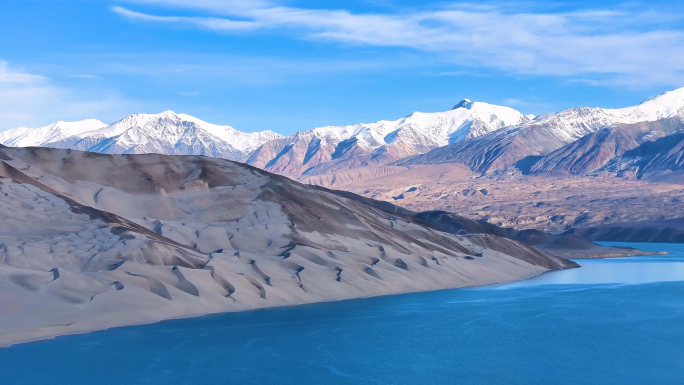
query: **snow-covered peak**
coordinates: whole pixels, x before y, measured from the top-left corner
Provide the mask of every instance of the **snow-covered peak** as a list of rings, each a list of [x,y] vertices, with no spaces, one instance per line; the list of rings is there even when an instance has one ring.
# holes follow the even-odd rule
[[[157,114],[144,114],[140,113],[132,114],[95,133],[88,133],[82,137],[97,135],[98,136],[107,138],[117,136],[134,127],[143,127],[152,121],[157,121],[165,119],[168,119],[172,121],[182,121],[182,119],[173,111],[168,110]]]
[[[173,111],[171,110],[167,110],[157,114],[153,114],[152,116],[161,118],[165,118],[169,117],[171,118],[175,118],[179,116],[179,114],[177,114]]]
[[[653,121],[665,118],[684,115],[684,87],[679,89],[646,99],[643,102],[636,106],[619,109],[605,109],[605,111],[625,123],[634,123],[648,121]]]
[[[47,126],[36,128],[28,128],[22,127],[5,131],[0,134],[0,143],[9,146],[25,147],[36,146],[42,146],[48,143],[60,140],[94,130],[100,129],[108,125],[96,119],[88,119],[74,122],[58,121]]]
[[[169,110],[156,114],[132,114],[103,129],[78,135],[82,138],[93,137],[102,139],[118,137],[130,130],[135,128],[137,132],[132,132],[124,137],[129,141],[143,141],[145,137],[154,137],[154,140],[169,143],[174,142],[185,136],[185,132],[193,126],[210,135],[228,143],[234,148],[242,152],[247,153],[257,148],[266,141],[280,138],[283,136],[271,131],[266,131],[251,133],[245,133],[237,130],[230,126],[209,123],[190,115]]]
[[[471,100],[467,99],[463,99],[463,100],[454,106],[453,109],[464,108],[469,108],[473,103]]]
[[[355,137],[358,145],[373,149],[397,142],[402,142],[410,146],[423,149],[442,146],[468,138],[483,135],[507,126],[519,124],[529,120],[519,112],[511,108],[472,101],[465,99],[450,111],[431,113],[415,112],[408,116],[397,120],[383,120],[372,123],[360,123],[351,125],[318,127],[311,130],[298,133],[292,136],[292,142],[303,136],[315,136],[325,143],[335,144]]]
[[[580,138],[603,128],[623,124],[630,124],[653,121],[678,116],[684,118],[684,87],[648,99],[635,106],[616,109],[608,109],[592,107],[582,107],[568,109],[555,113],[541,115],[532,120],[516,126],[508,127],[505,132],[510,133],[523,132],[520,130],[539,130],[544,133],[545,140],[553,140],[562,145],[572,142]]]
[[[108,126],[102,122],[91,120],[70,123],[66,122],[56,122],[51,125],[37,129],[18,128],[0,134],[0,143],[10,146],[43,146],[113,153],[135,153],[152,152],[172,154],[201,154],[238,160],[268,141],[282,137],[282,135],[269,131],[246,133],[237,130],[230,126],[215,125],[186,114],[179,114],[169,110],[156,114],[132,114]]]

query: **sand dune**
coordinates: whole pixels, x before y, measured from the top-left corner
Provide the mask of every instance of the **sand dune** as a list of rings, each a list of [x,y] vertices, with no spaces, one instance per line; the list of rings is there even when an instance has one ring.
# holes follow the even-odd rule
[[[311,187],[236,162],[195,156],[130,155],[106,155],[39,148],[0,148],[0,346],[117,326],[220,312],[487,284],[520,279],[551,269],[577,266],[567,261],[541,253],[530,258],[525,248],[493,247],[498,242],[510,242],[491,235],[486,243],[480,235],[460,236],[441,232],[388,204],[318,187]]]

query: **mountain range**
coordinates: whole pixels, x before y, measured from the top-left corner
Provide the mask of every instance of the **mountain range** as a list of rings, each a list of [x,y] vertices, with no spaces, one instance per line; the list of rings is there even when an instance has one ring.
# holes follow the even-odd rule
[[[367,166],[380,166],[413,155],[422,154],[436,148],[489,134],[507,126],[530,121],[530,117],[510,108],[477,102],[466,99],[447,112],[427,113],[416,112],[402,119],[335,127],[331,126],[302,131],[288,137],[266,143],[247,158],[246,163],[277,173],[313,175]]]
[[[614,159],[651,141],[681,131],[684,118],[684,87],[646,100],[636,106],[617,109],[582,107],[536,117],[523,114],[513,109],[465,99],[448,111],[431,113],[415,112],[401,119],[340,126],[326,126],[298,132],[286,137],[271,131],[245,133],[228,126],[211,124],[186,114],[179,114],[169,111],[158,114],[133,114],[109,126],[95,119],[76,122],[58,122],[37,129],[19,128],[0,133],[0,143],[9,146],[37,146],[115,154],[158,153],[176,155],[203,155],[240,161],[273,172],[298,178],[362,169],[374,174],[389,172],[387,166],[409,167],[449,163],[462,164],[474,172],[484,174],[514,168],[526,173],[554,173],[581,174],[601,171],[624,172],[639,167],[641,162]],[[642,150],[655,151],[663,146],[646,146]],[[658,170],[666,169],[668,163],[660,162]]]
[[[435,149],[425,154],[398,161],[395,165],[439,164],[444,163],[462,163],[478,173],[487,173],[518,165],[522,167],[527,165],[517,163],[530,156],[545,156],[558,149],[602,129],[627,124],[636,124],[642,122],[653,122],[664,119],[684,120],[684,87],[646,100],[637,106],[618,109],[609,109],[582,107],[565,110],[558,113],[542,115],[531,121],[498,130],[490,134]]]
[[[57,122],[49,126],[35,129],[19,128],[0,133],[0,143],[9,146],[29,146],[79,150],[110,154],[131,154],[156,153],[174,155],[204,155],[232,160],[240,160],[266,142],[281,138],[282,135],[269,131],[245,133],[228,126],[215,125],[185,114],[177,114],[171,111],[167,111],[157,114],[133,114],[110,125],[94,120],[88,120],[76,122]]]

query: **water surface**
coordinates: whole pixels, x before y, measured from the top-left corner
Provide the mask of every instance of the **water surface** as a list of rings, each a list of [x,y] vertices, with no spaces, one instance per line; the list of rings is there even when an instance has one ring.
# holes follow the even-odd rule
[[[672,251],[673,255],[599,260],[579,260],[584,268],[544,274],[522,282],[471,289],[448,290],[208,316],[199,318],[167,321],[151,325],[127,327],[0,349],[0,384],[474,384],[684,384],[684,244],[632,244],[642,249]]]

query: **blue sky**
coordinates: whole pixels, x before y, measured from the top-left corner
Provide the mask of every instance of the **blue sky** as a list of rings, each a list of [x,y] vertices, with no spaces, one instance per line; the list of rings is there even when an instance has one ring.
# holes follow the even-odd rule
[[[154,113],[169,109],[249,132],[268,129],[285,134],[317,126],[347,124],[399,118],[415,111],[445,111],[464,98],[511,106],[525,113],[538,114],[579,106],[624,107],[668,90],[684,87],[684,6],[677,1],[625,2],[569,1],[560,2],[516,1],[469,2],[388,0],[342,1],[238,0],[69,0],[57,1],[3,0],[0,24],[0,131],[19,126],[37,127],[58,120],[99,119],[109,123],[135,112]]]

